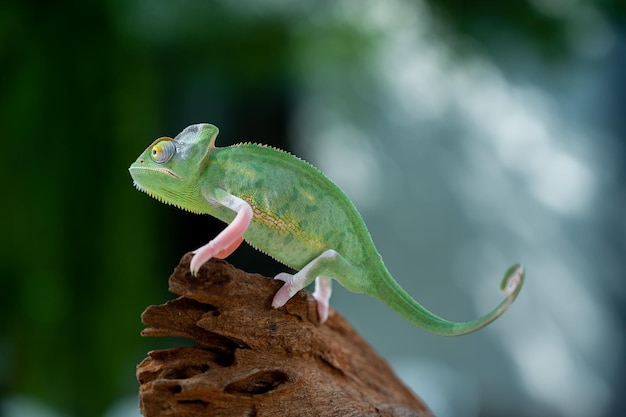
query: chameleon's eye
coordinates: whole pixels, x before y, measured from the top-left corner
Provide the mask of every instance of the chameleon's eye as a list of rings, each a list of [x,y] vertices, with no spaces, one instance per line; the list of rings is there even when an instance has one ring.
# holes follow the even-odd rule
[[[176,147],[174,143],[170,140],[161,140],[153,146],[150,154],[153,161],[159,164],[164,164],[168,162],[174,155],[176,151]]]

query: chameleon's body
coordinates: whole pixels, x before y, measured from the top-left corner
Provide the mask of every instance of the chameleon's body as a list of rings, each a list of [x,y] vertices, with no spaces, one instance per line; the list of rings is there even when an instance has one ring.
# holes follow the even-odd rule
[[[474,321],[458,323],[443,320],[425,309],[400,287],[387,271],[363,221],[353,204],[337,186],[313,166],[284,151],[261,145],[247,143],[221,148],[214,147],[218,129],[208,123],[188,127],[175,138],[158,138],[129,168],[137,188],[164,202],[197,213],[211,214],[229,224],[216,238],[196,251],[191,263],[193,273],[211,257],[224,258],[234,251],[243,239],[256,248],[299,272],[294,275],[282,273],[275,278],[286,282],[273,300],[273,307],[281,307],[298,291],[316,279],[315,295],[321,320],[327,319],[331,277],[353,292],[362,292],[380,299],[410,322],[436,334],[457,335],[472,332],[490,323],[505,311],[519,293],[523,279],[523,268],[517,264],[508,270],[500,287],[507,296],[493,311]]]

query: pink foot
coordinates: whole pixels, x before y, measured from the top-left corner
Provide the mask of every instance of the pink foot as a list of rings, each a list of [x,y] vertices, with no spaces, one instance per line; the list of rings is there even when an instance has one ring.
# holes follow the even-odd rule
[[[274,279],[284,281],[285,283],[281,288],[275,295],[272,302],[272,305],[275,309],[284,306],[287,302],[290,299],[301,289],[295,288],[294,283],[294,276],[290,274],[286,273],[281,273],[276,275]]]
[[[316,278],[315,285],[315,290],[313,295],[316,300],[319,319],[321,324],[325,323],[328,318],[329,312],[329,301],[332,293],[331,282],[330,278],[321,276]]]

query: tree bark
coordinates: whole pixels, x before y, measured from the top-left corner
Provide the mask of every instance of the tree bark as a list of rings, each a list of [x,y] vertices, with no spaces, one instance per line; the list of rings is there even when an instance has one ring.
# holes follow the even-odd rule
[[[254,416],[432,416],[427,407],[400,382],[390,368],[338,313],[331,310],[329,320],[321,326],[318,321],[315,300],[305,291],[300,291],[283,308],[275,309],[271,307],[272,298],[283,283],[254,274],[248,274],[221,260],[211,260],[201,268],[196,278],[189,271],[190,252],[183,258],[169,279],[169,290],[181,296],[162,305],[148,307],[142,315],[142,322],[148,326],[141,334],[145,336],[172,336],[192,339],[197,345],[150,352],[137,368],[137,378],[140,384],[139,396],[141,411],[145,417]]]

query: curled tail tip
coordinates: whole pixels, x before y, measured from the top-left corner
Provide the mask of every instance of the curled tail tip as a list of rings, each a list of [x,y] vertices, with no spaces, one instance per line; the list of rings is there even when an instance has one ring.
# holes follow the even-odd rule
[[[508,309],[516,298],[520,291],[524,280],[525,270],[523,264],[515,264],[506,271],[500,285],[500,290],[506,297],[494,310],[482,317],[471,322],[457,324],[458,328],[448,334],[453,336],[471,333],[484,327],[498,318]]]
[[[523,265],[518,263],[510,267],[506,272],[502,281],[501,282],[500,289],[505,296],[509,298],[515,298],[521,289],[524,279],[525,273],[525,269]]]

